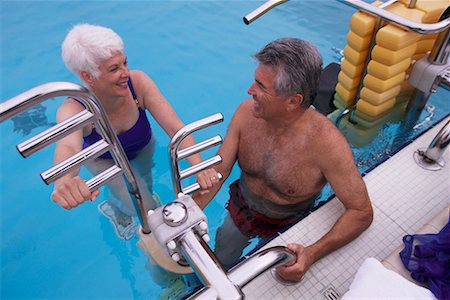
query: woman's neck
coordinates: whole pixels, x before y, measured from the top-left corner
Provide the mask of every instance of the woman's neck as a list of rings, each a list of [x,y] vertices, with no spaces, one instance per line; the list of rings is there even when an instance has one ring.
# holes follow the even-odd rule
[[[127,98],[129,97],[125,96],[115,96],[100,92],[95,90],[96,89],[92,89],[92,91],[97,97],[101,103],[107,114],[116,112],[116,111],[120,109],[128,99]]]

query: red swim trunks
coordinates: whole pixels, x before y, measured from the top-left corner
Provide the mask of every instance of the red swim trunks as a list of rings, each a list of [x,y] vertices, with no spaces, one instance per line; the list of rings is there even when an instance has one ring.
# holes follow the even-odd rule
[[[299,212],[299,213],[291,217],[282,219],[273,219],[250,208],[241,194],[239,179],[230,185],[230,198],[227,204],[227,208],[234,223],[243,234],[249,237],[259,236],[262,237],[267,237],[272,235],[288,226],[296,223],[308,215],[310,211]]]

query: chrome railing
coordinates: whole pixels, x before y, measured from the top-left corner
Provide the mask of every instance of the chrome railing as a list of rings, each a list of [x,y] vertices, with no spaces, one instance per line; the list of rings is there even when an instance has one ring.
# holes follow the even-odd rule
[[[244,23],[248,25],[249,24],[276,6],[288,1],[289,0],[269,0],[259,7],[247,15],[243,18]]]
[[[68,82],[50,82],[36,87],[5,101],[0,104],[0,123],[40,103],[52,98],[62,96],[75,98],[83,103],[86,109],[79,113],[33,137],[16,146],[22,156],[27,157],[47,146],[57,141],[90,123],[94,123],[97,131],[103,139],[45,171],[41,175],[46,184],[49,184],[88,161],[93,159],[108,151],[111,152],[115,165],[86,181],[89,190],[93,191],[117,177],[123,175],[144,232],[150,233],[147,217],[147,213],[144,208],[142,195],[137,184],[136,178],[124,151],[99,100],[86,88],[80,85]]]
[[[251,281],[258,276],[267,271],[276,267],[293,262],[296,258],[295,254],[293,253],[285,247],[281,246],[276,246],[258,252],[243,261],[229,271],[227,277],[240,290]],[[187,299],[221,299],[214,287],[205,287]]]
[[[436,171],[441,169],[445,166],[445,161],[442,157],[444,153],[448,147],[450,143],[450,119],[441,129],[436,135],[432,141],[426,149],[419,149],[415,151],[414,156],[416,163],[424,169]]]
[[[180,161],[192,155],[222,143],[222,138],[218,135],[202,142],[180,150],[181,142],[188,136],[194,132],[223,121],[223,116],[219,113],[187,125],[178,131],[171,140],[169,146],[169,153],[171,165],[171,172],[175,195],[177,197],[179,193],[189,194],[200,188],[197,182],[185,188],[182,187],[182,180],[194,175],[208,168],[221,162],[221,157],[218,155],[183,170],[181,170]]]
[[[415,22],[391,12],[361,0],[336,0],[338,1],[358,9],[363,10],[377,16],[381,18],[385,21],[392,22],[408,30],[421,34],[432,34],[441,32],[446,29],[450,26],[450,19],[446,19],[436,23],[430,24],[426,24]]]
[[[336,0],[338,1],[358,9],[363,10],[379,17],[386,21],[395,23],[406,29],[422,34],[431,34],[438,33],[448,28],[450,24],[450,20],[446,19],[433,24],[424,24],[415,22],[379,7],[373,5],[360,0]],[[264,14],[271,9],[287,1],[288,0],[269,0],[248,14],[244,18],[244,23],[249,24]],[[390,4],[394,1],[388,1],[382,5]]]

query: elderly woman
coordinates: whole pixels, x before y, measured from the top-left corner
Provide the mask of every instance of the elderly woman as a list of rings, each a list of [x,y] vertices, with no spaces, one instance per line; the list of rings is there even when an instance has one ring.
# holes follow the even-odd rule
[[[83,24],[73,27],[67,35],[62,45],[62,58],[68,69],[75,73],[100,100],[117,135],[132,165],[142,176],[137,182],[147,194],[143,196],[147,210],[155,208],[157,200],[149,194],[152,192],[152,180],[151,176],[152,158],[155,140],[146,114],[147,110],[170,137],[184,126],[170,105],[151,78],[140,70],[129,70],[122,40],[112,29],[94,25]],[[130,239],[136,227],[132,219],[134,209],[123,180],[117,179],[110,184],[112,197],[99,205],[99,210],[112,221],[119,238]],[[78,170],[56,180],[51,199],[66,209],[71,209],[89,200],[94,201],[100,191],[90,192],[85,183],[78,175]],[[78,152],[101,138],[92,124],[62,139],[57,145],[54,156],[55,164]],[[57,111],[57,121],[60,122],[85,109],[82,103],[73,98],[68,98]],[[87,166],[94,174],[105,169],[113,163],[109,153],[106,153]],[[211,169],[201,173],[197,178],[201,187],[207,189],[217,180],[216,173]],[[200,154],[190,158],[189,163],[194,164],[201,161]],[[186,141],[186,145],[193,144],[195,140],[191,138]]]

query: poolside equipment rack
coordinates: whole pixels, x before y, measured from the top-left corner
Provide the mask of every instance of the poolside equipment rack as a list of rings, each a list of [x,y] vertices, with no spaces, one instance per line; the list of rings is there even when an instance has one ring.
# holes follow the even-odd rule
[[[336,0],[342,3],[360,9],[350,20],[350,30],[347,36],[348,43],[344,50],[344,57],[339,75],[334,102],[338,110],[331,115],[337,126],[348,115],[348,126],[363,133],[389,119],[396,117],[395,113],[406,111],[408,125],[416,122],[428,99],[438,86],[449,90],[450,84],[450,63],[449,59],[450,39],[450,9],[444,1],[433,3],[429,1],[401,0],[376,1],[372,4],[359,0]],[[244,23],[249,24],[274,7],[285,2],[284,0],[270,0],[244,17]]]

